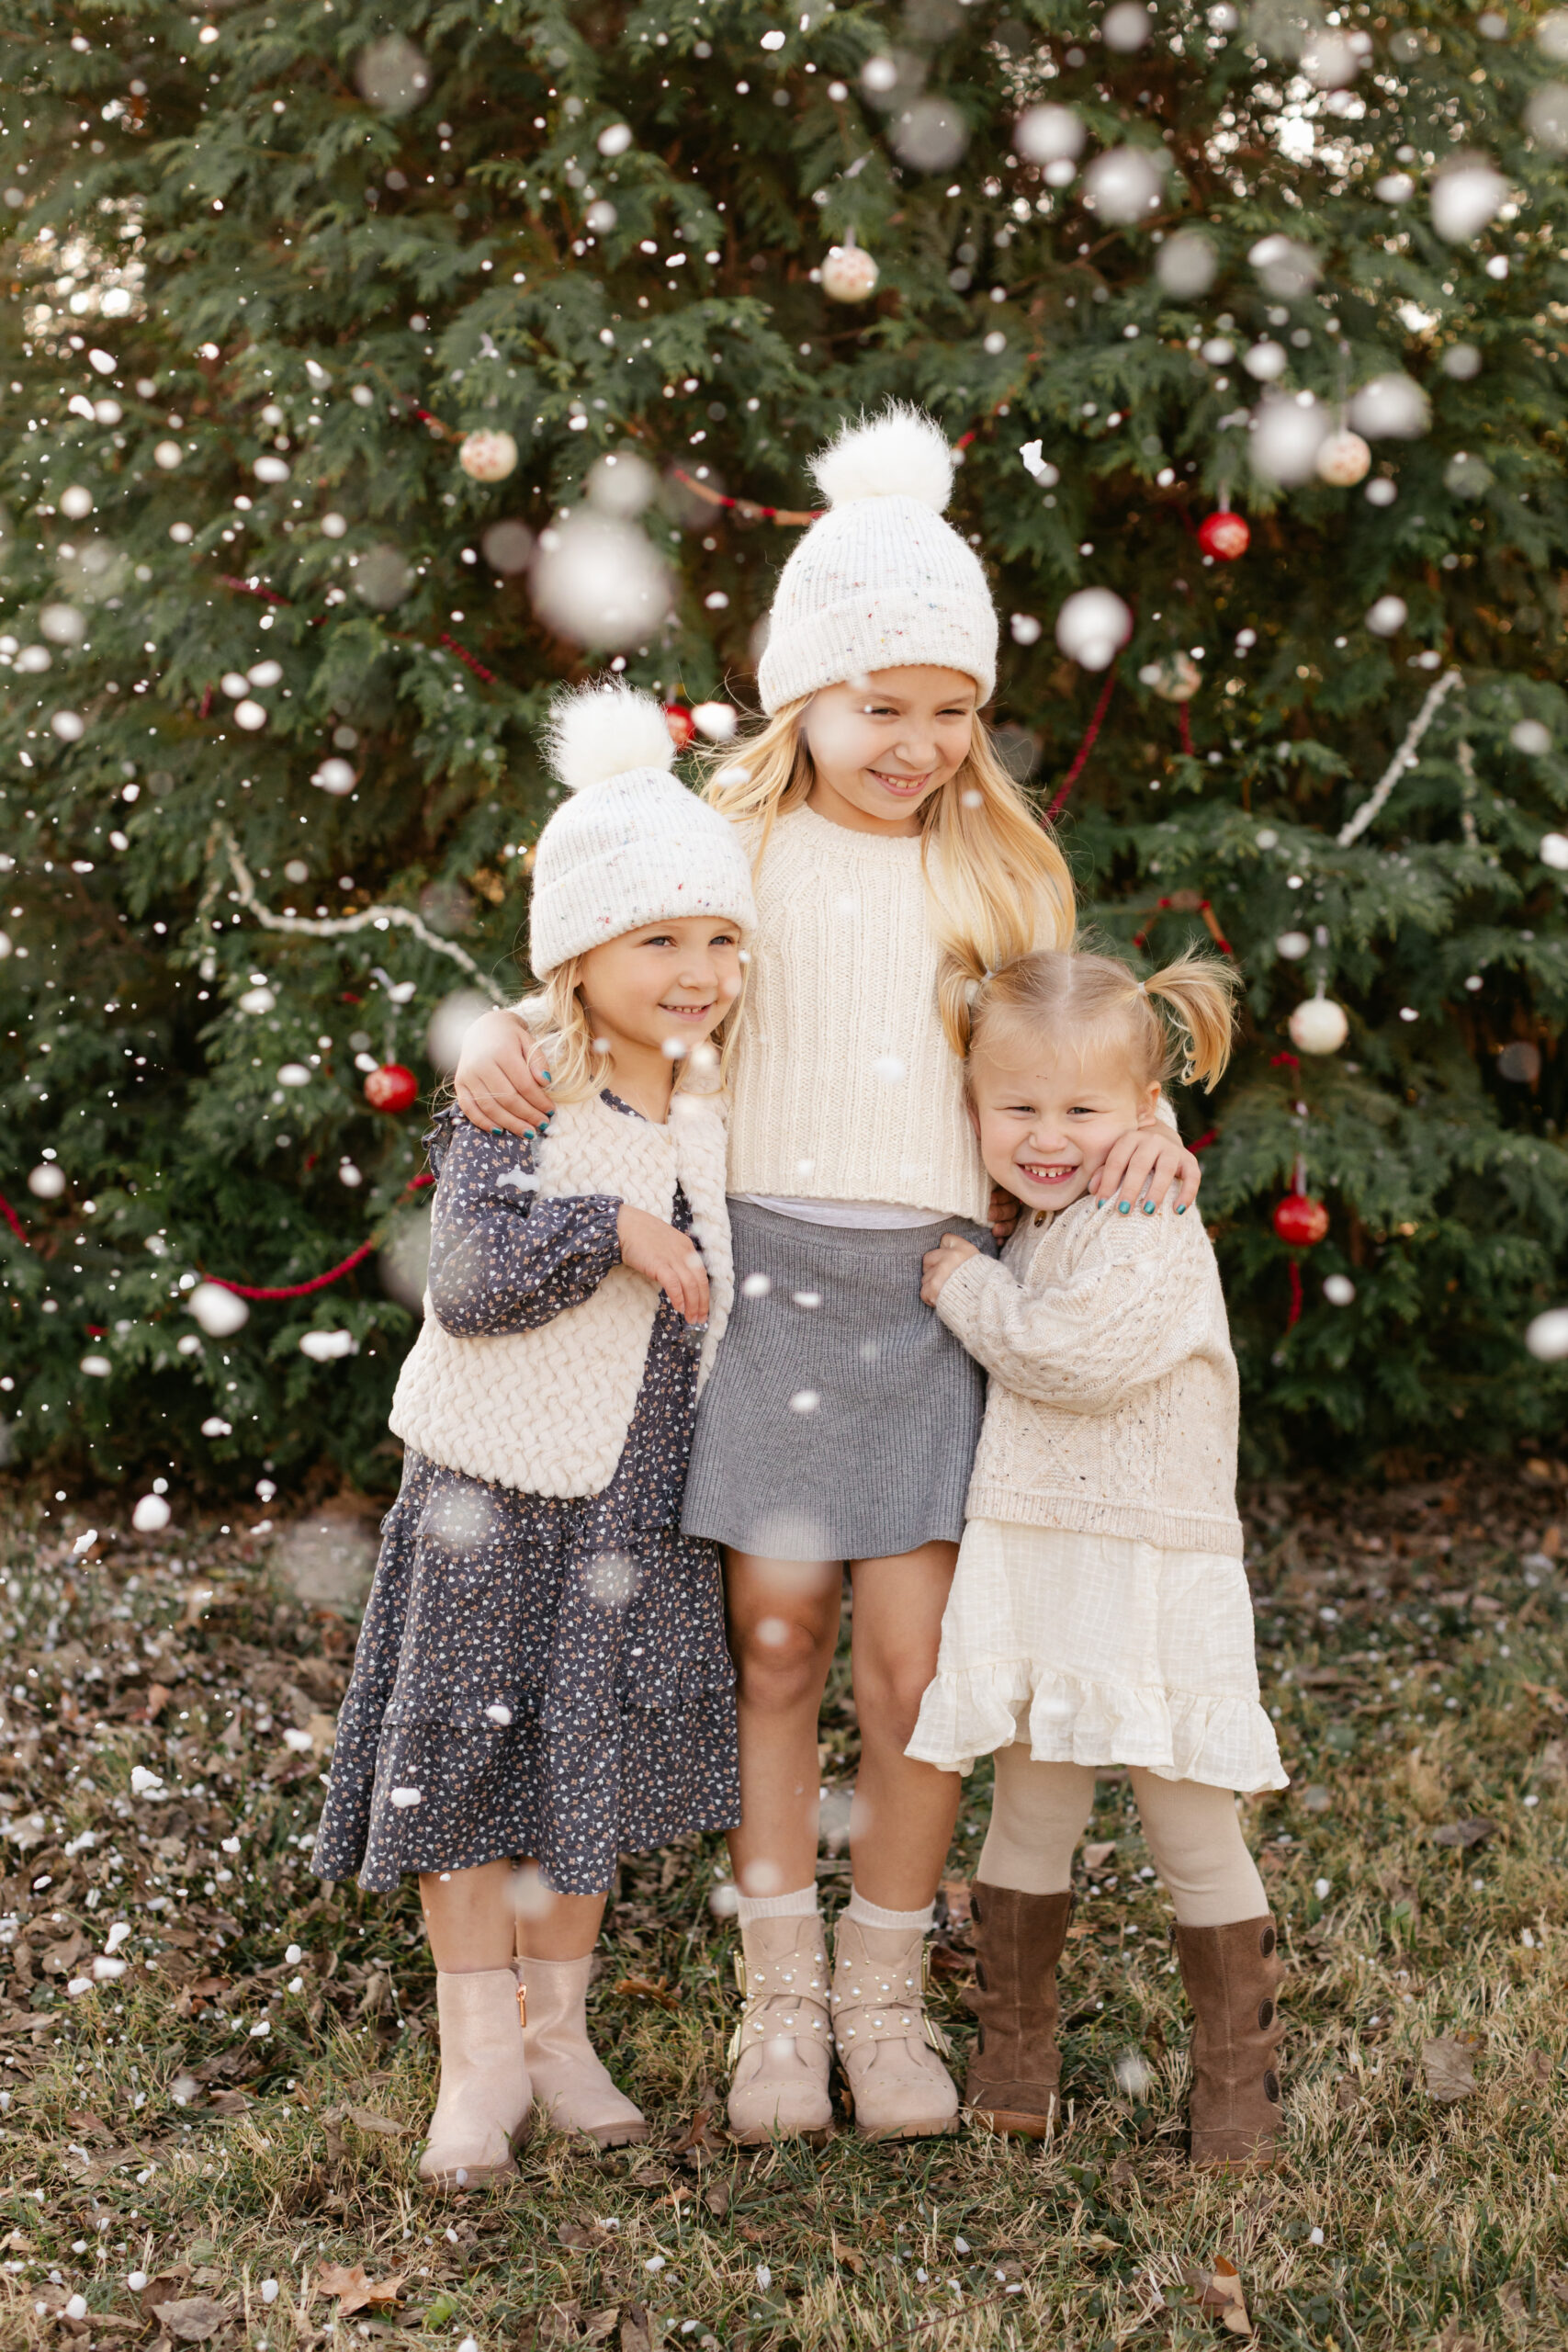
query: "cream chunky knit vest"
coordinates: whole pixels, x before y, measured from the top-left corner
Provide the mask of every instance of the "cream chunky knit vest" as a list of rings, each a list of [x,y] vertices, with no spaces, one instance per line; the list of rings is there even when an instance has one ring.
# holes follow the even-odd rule
[[[424,1324],[397,1384],[389,1427],[409,1446],[443,1466],[509,1488],[564,1498],[600,1493],[615,1473],[639,1392],[660,1294],[646,1279],[616,1264],[591,1297],[533,1331],[460,1339],[443,1329],[426,1298]],[[723,1108],[713,1099],[676,1092],[664,1127],[613,1109],[598,1096],[559,1107],[536,1159],[536,1190],[544,1197],[609,1195],[668,1221],[678,1181],[685,1193],[709,1280],[710,1313],[698,1378],[705,1381],[733,1301],[733,1273],[725,1193],[726,1138]]]
[[[983,1222],[991,1192],[964,1109],[962,1065],[946,1042],[936,1004],[939,961],[919,839],[856,833],[801,808],[776,820],[756,876],[758,926],[732,1069],[729,1183],[732,1193],[848,1201],[885,1201]]]

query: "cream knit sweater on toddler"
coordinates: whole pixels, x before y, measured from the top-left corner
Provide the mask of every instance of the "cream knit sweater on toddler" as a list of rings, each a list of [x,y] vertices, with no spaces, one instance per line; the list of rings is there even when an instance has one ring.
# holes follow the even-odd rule
[[[1272,1725],[1259,1702],[1251,1606],[1235,1501],[1238,1385],[1213,1250],[1197,1216],[1099,1209],[1086,1198],[1055,1217],[1027,1212],[1002,1261],[965,1260],[943,1285],[936,1312],[991,1374],[986,1419],[967,1499],[967,1522],[943,1623],[939,1662],[907,1753],[943,1769],[968,1771],[976,1755],[1025,1740],[1035,1761],[1145,1767],[1161,1777],[1247,1790],[1286,1785]]]

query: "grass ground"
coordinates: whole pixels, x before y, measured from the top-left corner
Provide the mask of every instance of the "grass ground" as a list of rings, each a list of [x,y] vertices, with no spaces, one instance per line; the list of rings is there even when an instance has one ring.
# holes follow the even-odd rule
[[[721,2132],[732,1930],[709,1903],[724,1858],[716,1839],[625,1866],[595,2002],[600,2042],[655,2121],[653,2147],[601,2156],[538,2141],[509,2188],[432,2205],[416,2189],[413,2165],[433,2089],[432,1980],[413,1904],[320,1890],[307,1847],[353,1634],[338,1619],[303,1613],[269,1584],[264,1545],[237,1526],[131,1537],[119,1498],[97,1521],[46,1495],[15,1494],[0,1529],[7,1668],[0,1760],[0,2345],[358,2346],[399,2335],[489,2352],[536,2345],[906,2347],[1188,2346],[1227,2332],[1202,2277],[1233,2261],[1259,2343],[1279,2346],[1500,2347],[1568,2345],[1568,1675],[1558,1524],[1568,1506],[1562,1473],[1545,1464],[1382,1492],[1281,1487],[1252,1497],[1248,1529],[1265,1679],[1293,1786],[1246,1808],[1283,1928],[1289,1974],[1288,2142],[1281,2168],[1242,2185],[1193,2177],[1181,2158],[1184,2008],[1135,1816],[1115,1775],[1103,1778],[1066,1982],[1066,2131],[1049,2150],[1019,2151],[976,2135],[888,2152],[853,2142],[741,2157]],[[984,1828],[978,1775],[960,1823],[936,1981],[944,2022],[965,2043],[964,1890]],[[840,1791],[852,1775],[856,1733],[840,1678],[827,1717],[822,1777]],[[331,2265],[397,2297],[361,2303],[321,2290]],[[843,1862],[823,1858],[829,1900],[848,1890]]]

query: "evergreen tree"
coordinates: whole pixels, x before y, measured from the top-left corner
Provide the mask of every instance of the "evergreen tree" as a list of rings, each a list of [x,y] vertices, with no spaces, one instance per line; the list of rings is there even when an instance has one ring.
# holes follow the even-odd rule
[[[964,454],[957,502],[1010,620],[996,714],[1019,770],[1058,821],[1100,931],[1150,958],[1217,933],[1247,975],[1247,1035],[1224,1090],[1181,1105],[1224,1252],[1254,1459],[1503,1443],[1557,1425],[1563,1379],[1525,1351],[1525,1325],[1560,1295],[1567,1226],[1558,1031],[1564,1001],[1563,447],[1568,16],[1387,6],[909,0],[903,9],[744,0],[309,0],[212,8],[17,0],[1,69],[10,301],[1,323],[5,801],[5,1405],[21,1457],[247,1483],[330,1457],[368,1484],[391,1478],[383,1417],[412,1321],[381,1250],[321,1291],[264,1302],[227,1335],[202,1275],[285,1289],[418,1222],[421,1113],[370,1108],[367,1069],[406,1063],[427,1095],[467,997],[512,991],[533,840],[550,803],[532,736],[553,684],[615,655],[674,705],[745,704],[773,577],[810,498],[803,460],[844,415],[896,394],[929,404]],[[1284,1024],[1314,994],[1348,1014],[1343,1051],[1298,1055]],[[1327,1238],[1292,1250],[1270,1219],[1294,1182],[1326,1206]],[[1369,814],[1371,788],[1424,713],[1416,755]],[[1241,555],[1210,525],[1228,503],[1251,527]]]

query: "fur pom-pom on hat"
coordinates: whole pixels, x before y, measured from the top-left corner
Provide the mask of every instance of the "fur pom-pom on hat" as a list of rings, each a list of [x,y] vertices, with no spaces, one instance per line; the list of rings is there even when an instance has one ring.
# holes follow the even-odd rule
[[[757,680],[768,713],[831,684],[899,667],[928,666],[953,669],[973,679],[983,705],[994,691],[998,629],[983,568],[972,548],[944,518],[956,463],[940,423],[919,408],[893,401],[878,415],[848,422],[812,463],[811,472],[829,507],[800,538],[779,578]]]
[[[536,843],[530,910],[530,961],[540,979],[570,958],[645,925],[694,916],[721,918],[750,932],[756,921],[750,859],[731,824],[671,774],[676,752],[660,703],[617,678],[576,687],[556,698],[540,739],[550,766],[570,796],[558,805]]]
[[[583,684],[556,698],[543,729],[542,742],[548,766],[568,791],[577,792],[635,769],[671,769],[676,752],[662,708],[652,697],[619,680]]]
[[[890,401],[877,416],[843,425],[832,442],[811,461],[810,470],[819,492],[832,509],[854,501],[878,497],[908,497],[941,514],[945,511],[953,491],[953,458],[944,434],[932,417],[907,402]]]

